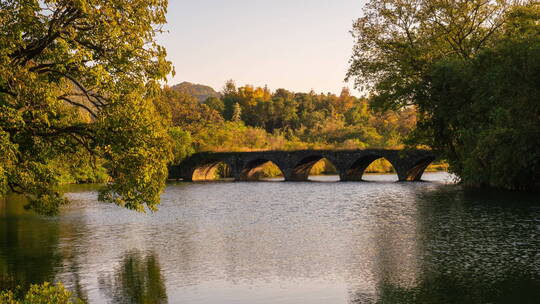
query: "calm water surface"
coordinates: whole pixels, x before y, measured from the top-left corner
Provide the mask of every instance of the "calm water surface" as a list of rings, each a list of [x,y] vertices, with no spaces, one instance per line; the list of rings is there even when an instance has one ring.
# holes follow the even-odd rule
[[[285,183],[272,181],[251,183],[227,182],[169,184],[163,196],[159,213],[143,215],[98,202],[94,187],[70,187],[68,196],[74,201],[58,217],[47,218],[24,211],[20,197],[12,196],[0,201],[0,284],[9,285],[50,280],[60,281],[91,303],[409,303],[539,303],[540,295],[540,199],[538,194],[468,191],[449,183],[450,177],[442,172],[424,175],[429,182],[395,183],[390,175],[370,175],[371,182],[329,182],[336,177],[318,177],[316,182]]]

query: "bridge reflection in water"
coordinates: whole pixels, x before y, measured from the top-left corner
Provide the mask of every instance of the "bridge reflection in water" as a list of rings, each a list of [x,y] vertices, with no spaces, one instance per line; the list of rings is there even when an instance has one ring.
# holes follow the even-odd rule
[[[310,170],[317,162],[324,158],[335,166],[342,181],[361,181],[366,168],[377,159],[384,158],[394,167],[400,181],[419,181],[428,165],[436,159],[436,155],[430,150],[403,150],[367,149],[365,150],[319,150],[285,151],[235,152],[208,152],[196,153],[178,164],[169,168],[169,179],[182,179],[187,181],[208,180],[213,178],[220,164],[226,164],[229,168],[231,176],[238,181],[244,181],[257,180],[259,175],[257,174],[266,163],[272,162],[280,169],[286,181],[307,181]]]

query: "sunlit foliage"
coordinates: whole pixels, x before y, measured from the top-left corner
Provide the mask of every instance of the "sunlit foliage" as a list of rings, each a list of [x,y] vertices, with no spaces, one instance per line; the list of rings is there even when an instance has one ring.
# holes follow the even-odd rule
[[[260,150],[335,149],[384,148],[398,148],[402,146],[402,140],[416,124],[414,108],[404,109],[400,111],[379,113],[372,111],[366,99],[353,97],[346,88],[339,96],[331,94],[296,93],[281,89],[272,92],[265,88],[249,86],[238,87],[230,80],[225,86],[221,98],[211,98],[200,104],[194,98],[182,93],[167,94],[169,103],[173,105],[173,116],[179,116],[183,119],[173,119],[174,123],[191,133],[195,151],[237,151]]]
[[[9,304],[80,304],[84,303],[83,301],[72,297],[72,293],[65,289],[63,285],[59,283],[55,285],[46,282],[42,284],[35,284],[31,285],[29,290],[23,295],[19,294],[19,290],[12,291],[10,290],[0,292],[0,303]]]
[[[167,0],[129,0],[107,1],[101,0],[19,1],[1,0],[0,5],[0,129],[0,184],[2,192],[10,191],[27,194],[30,202],[29,206],[51,215],[66,201],[54,188],[61,180],[62,171],[66,171],[66,166],[56,166],[60,162],[73,162],[83,167],[105,167],[111,179],[100,195],[101,199],[135,210],[155,209],[167,175],[167,164],[173,157],[173,147],[167,124],[156,108],[154,101],[160,91],[160,83],[171,71],[171,64],[165,58],[165,49],[155,43],[155,36],[165,22]]]

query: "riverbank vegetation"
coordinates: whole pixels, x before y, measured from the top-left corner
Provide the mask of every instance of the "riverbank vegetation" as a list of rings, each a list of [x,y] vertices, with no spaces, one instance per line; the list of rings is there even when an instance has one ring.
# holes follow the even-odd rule
[[[85,303],[83,300],[73,297],[72,293],[64,288],[64,286],[60,283],[54,285],[46,282],[41,284],[32,284],[26,292],[20,288],[16,288],[13,290],[8,290],[0,291],[0,303],[9,304],[81,304]]]
[[[173,160],[174,136],[183,137],[158,112],[153,102],[161,92],[161,83],[172,70],[171,63],[166,60],[166,51],[154,41],[165,21],[167,1],[132,0],[108,1],[62,1],[0,1],[0,8],[0,139],[0,195],[9,191],[27,195],[30,207],[44,214],[54,214],[66,200],[60,192],[54,190],[59,183],[75,180],[100,181],[107,175],[111,177],[100,194],[100,199],[142,212],[146,208],[155,210],[167,176],[167,165]]]
[[[540,185],[540,6],[537,1],[441,1],[435,0],[413,1],[392,0],[388,1],[370,1],[364,11],[364,16],[356,21],[352,30],[356,41],[348,77],[355,80],[357,86],[370,90],[370,105],[376,108],[399,110],[415,107],[419,123],[407,141],[410,146],[428,146],[442,154],[449,161],[450,169],[467,185],[498,187],[517,190],[538,189]]]

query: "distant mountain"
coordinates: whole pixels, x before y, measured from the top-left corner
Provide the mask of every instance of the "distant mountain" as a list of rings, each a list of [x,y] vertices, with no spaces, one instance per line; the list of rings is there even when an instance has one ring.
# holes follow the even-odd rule
[[[204,85],[199,84],[195,84],[188,82],[183,82],[173,86],[172,89],[185,93],[197,98],[201,102],[205,101],[209,97],[220,97],[220,94],[213,89],[212,87]]]

